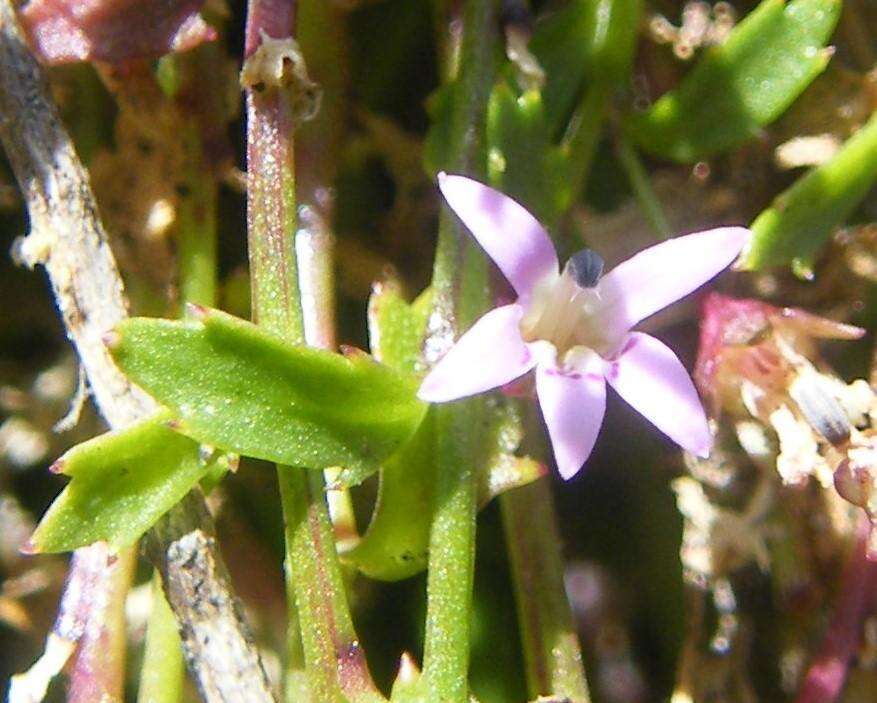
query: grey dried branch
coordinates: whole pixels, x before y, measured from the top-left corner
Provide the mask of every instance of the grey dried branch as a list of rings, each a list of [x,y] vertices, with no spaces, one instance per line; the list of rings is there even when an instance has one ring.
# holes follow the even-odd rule
[[[165,592],[170,603],[185,603],[188,616],[181,624],[181,636],[186,659],[191,671],[198,672],[199,689],[204,701],[273,701],[269,683],[262,666],[255,654],[256,648],[248,631],[240,626],[244,619],[240,604],[227,587],[229,576],[218,554],[215,535],[205,527],[211,523],[204,501],[194,490],[180,504],[180,509],[172,512],[151,531],[147,538],[147,553],[153,562],[160,565]],[[203,667],[204,660],[211,662],[210,668]]]
[[[151,412],[154,402],[130,383],[114,365],[102,341],[103,335],[128,315],[122,282],[103,228],[87,174],[60,119],[41,68],[34,59],[20,29],[11,0],[0,0],[0,137],[28,205],[31,232],[19,245],[19,255],[30,267],[40,263],[46,268],[68,336],[78,351],[99,409],[112,428],[122,427]],[[272,701],[264,670],[235,598],[214,539],[210,517],[199,494],[191,495],[156,527],[153,537],[162,547],[153,551],[164,574],[168,598],[182,628],[188,664],[206,701]],[[186,544],[190,559],[202,564],[200,593],[210,592],[212,600],[226,605],[205,611],[189,591],[171,585],[188,582],[192,563],[177,558]],[[226,636],[210,639],[187,636],[209,626]],[[228,668],[230,651],[235,655],[235,669]]]

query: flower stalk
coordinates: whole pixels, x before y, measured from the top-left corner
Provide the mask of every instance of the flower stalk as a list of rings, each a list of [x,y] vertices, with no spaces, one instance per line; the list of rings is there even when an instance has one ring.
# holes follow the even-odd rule
[[[563,562],[560,548],[561,542],[550,484],[547,479],[539,479],[531,484],[500,495],[500,505],[516,599],[529,696],[535,698],[549,695],[579,703],[587,703],[590,699],[577,632],[565,591]]]
[[[293,643],[288,652],[287,681],[297,680],[296,670],[304,669],[311,701],[359,701],[382,700],[371,680],[362,651],[356,637],[346,597],[326,502],[325,485],[322,473],[296,467],[278,466],[278,478],[285,521],[287,590],[296,596],[289,603],[289,627],[299,626],[302,648],[295,641],[299,633],[289,632]],[[248,87],[246,98],[248,125],[248,234],[254,320],[266,328],[293,344],[304,344],[306,339],[295,243],[297,224],[293,136],[296,120],[290,100],[282,88],[256,78]],[[248,6],[245,54],[249,63],[266,42],[292,39],[295,17],[295,3],[254,0]],[[331,300],[314,300],[313,305],[331,304]],[[297,653],[302,653],[304,661],[298,660]]]
[[[430,538],[423,676],[428,700],[463,703],[469,700],[468,680],[471,605],[474,563],[476,512],[476,470],[483,447],[478,431],[484,411],[480,398],[436,409],[437,444],[436,449],[437,482]],[[498,35],[498,8],[495,0],[466,0],[451,125],[452,141],[448,157],[457,169],[470,173],[484,170],[483,129],[486,108],[497,65]],[[425,348],[426,362],[431,363],[453,343],[454,337],[467,327],[488,304],[487,263],[446,208],[441,215],[433,278],[434,303]]]

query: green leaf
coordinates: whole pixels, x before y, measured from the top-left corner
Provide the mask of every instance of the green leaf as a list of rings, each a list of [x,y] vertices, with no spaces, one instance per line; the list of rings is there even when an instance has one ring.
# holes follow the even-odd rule
[[[456,81],[442,85],[428,97],[426,107],[430,117],[430,127],[425,137],[423,155],[424,169],[431,180],[438,172],[452,168],[451,153],[451,145],[453,141],[452,126],[452,116],[455,97],[459,91],[459,86]]]
[[[435,477],[435,428],[431,412],[407,444],[386,462],[382,469],[377,502],[367,531],[351,550],[341,555],[341,559],[371,578],[386,581],[397,581],[414,575],[426,569]]]
[[[519,402],[502,396],[493,396],[488,401],[489,420],[483,439],[485,444],[487,461],[485,467],[479,472],[478,495],[478,507],[484,507],[495,497],[507,490],[528,484],[546,474],[546,467],[539,462],[528,457],[519,457],[514,455],[523,440],[523,426],[519,406]]]
[[[560,148],[552,145],[540,95],[537,91],[527,91],[518,97],[507,83],[501,81],[494,89],[488,104],[487,127],[489,182],[500,190],[527,205],[540,221],[550,228],[554,226],[568,203],[570,195],[567,185],[565,156]]]
[[[434,454],[435,438],[434,424],[430,412],[409,442],[385,463],[381,471],[377,502],[367,531],[353,549],[342,555],[342,559],[372,578],[393,581],[409,577],[423,570],[426,566],[435,472]],[[391,280],[375,285],[368,307],[368,322],[371,349],[376,358],[398,370],[412,372],[417,368],[431,305],[431,293],[428,289],[410,304],[402,297],[398,283]]]
[[[733,148],[757,134],[760,128],[776,119],[826,66],[831,53],[823,49],[837,22],[841,7],[841,0],[794,0],[787,4],[780,0],[764,1],[740,23],[722,45],[709,49],[678,87],[663,96],[647,112],[630,117],[624,125],[628,135],[643,148],[659,156],[687,163]]]
[[[641,0],[571,0],[563,8],[540,19],[536,26],[530,48],[546,72],[547,80],[542,92],[549,131],[552,138],[559,137],[566,128],[586,82],[602,81],[614,85],[625,84],[629,78],[641,8]]]
[[[203,443],[229,451],[282,464],[316,469],[332,466],[342,466],[340,485],[351,485],[362,481],[405,442],[420,424],[427,406],[416,398],[417,379],[379,363],[362,351],[341,355],[322,350],[289,345],[281,339],[248,322],[215,310],[203,310],[197,319],[182,321],[134,318],[120,324],[110,349],[122,370],[175,414],[179,431]]]
[[[412,373],[417,371],[421,349],[425,334],[427,320],[431,309],[431,290],[427,288],[413,303],[409,303],[402,297],[399,283],[393,279],[376,284],[369,300],[368,311],[369,336],[371,351],[377,359],[398,371]]]
[[[751,226],[754,233],[751,243],[743,258],[743,268],[753,270],[791,262],[796,272],[805,277],[812,275],[812,266],[816,255],[835,227],[841,225],[868,193],[877,178],[877,113],[863,127],[850,138],[833,158],[824,164],[811,170],[775,199],[774,203],[757,217]]]
[[[53,470],[70,476],[72,480],[47,510],[31,539],[32,547],[37,552],[56,552],[67,551],[103,540],[116,549],[133,543],[188,492],[210,470],[211,462],[203,460],[197,443],[167,427],[170,413],[164,412],[119,431],[107,433],[76,446],[61,457],[53,466]]]

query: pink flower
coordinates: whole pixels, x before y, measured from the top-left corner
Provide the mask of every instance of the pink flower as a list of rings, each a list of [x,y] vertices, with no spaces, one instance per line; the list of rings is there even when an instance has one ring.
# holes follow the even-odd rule
[[[592,451],[605,413],[607,381],[619,395],[678,445],[701,456],[709,455],[712,441],[703,407],[686,369],[672,351],[658,339],[631,329],[640,321],[703,285],[735,260],[749,237],[748,229],[729,226],[676,238],[643,250],[602,277],[602,258],[587,249],[572,256],[562,271],[548,233],[524,207],[503,194],[469,178],[441,173],[438,182],[444,197],[519,294],[515,303],[490,310],[471,327],[429,373],[418,392],[421,399],[431,402],[446,402],[500,387],[535,368],[536,390],[560,474],[567,480],[576,474]]]

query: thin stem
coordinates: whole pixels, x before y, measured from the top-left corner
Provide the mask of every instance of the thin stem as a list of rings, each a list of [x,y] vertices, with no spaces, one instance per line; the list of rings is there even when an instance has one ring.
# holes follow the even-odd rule
[[[217,183],[213,174],[202,167],[203,151],[197,124],[190,124],[185,127],[185,151],[187,158],[186,176],[184,181],[185,191],[181,196],[178,208],[178,270],[181,302],[214,307],[217,296],[217,244],[216,215]]]
[[[254,320],[294,344],[304,344],[304,335],[294,243],[296,223],[293,124],[291,109],[280,90],[274,89],[258,92],[249,89],[246,96],[247,124],[247,208],[248,242]],[[248,59],[260,46],[262,33],[274,39],[292,36],[295,14],[295,3],[291,0],[253,0],[249,3],[245,54]]]
[[[103,565],[107,577],[98,584],[98,591],[91,593],[91,604],[73,668],[70,675],[67,698],[70,703],[94,703],[100,701],[122,701],[124,694],[126,647],[126,635],[124,611],[124,602],[130,586],[136,561],[136,550],[128,547],[111,560],[105,549],[103,553]]]
[[[636,151],[630,143],[623,135],[619,134],[617,138],[617,153],[619,161],[627,176],[635,197],[648,223],[659,236],[665,239],[671,237],[672,231],[659,200],[653,189],[647,172]]]
[[[846,679],[848,667],[860,640],[864,619],[872,601],[877,580],[877,564],[868,560],[869,523],[863,514],[857,527],[853,549],[842,576],[835,613],[827,631],[821,649],[808,669],[794,703],[831,703],[838,699]]]
[[[563,139],[563,145],[568,152],[570,167],[569,179],[570,205],[580,199],[586,188],[594,155],[601,133],[601,128],[607,115],[607,109],[613,86],[609,83],[597,80],[589,84],[585,90],[578,108]]]
[[[548,479],[541,479],[531,484],[502,494],[500,502],[521,631],[529,695],[533,698],[549,695],[579,703],[590,701],[576,628],[564,587],[562,558],[554,504]]]
[[[287,590],[295,593],[295,601],[290,601],[289,625],[300,630],[302,649],[294,642],[298,634],[291,631],[287,681],[297,680],[294,673],[302,664],[293,658],[303,653],[309,696],[312,701],[382,701],[373,684],[352,623],[326,503],[325,485],[322,473],[297,467],[278,466],[278,478],[285,521]],[[293,139],[294,124],[290,104],[281,90],[269,88],[261,92],[247,91],[248,137],[248,234],[254,320],[294,344],[306,343],[295,242],[297,228]],[[279,40],[293,35],[295,3],[276,0],[252,0],[248,8],[246,54],[249,59],[259,47],[264,35]]]
[[[308,345],[331,350],[336,348],[335,313],[334,238],[325,220],[313,206],[301,205],[298,211],[300,221],[295,240],[296,255],[299,266],[299,282],[305,340]],[[358,535],[351,497],[347,489],[329,491],[327,497],[330,518],[334,527],[336,541],[340,547],[358,540]],[[332,484],[337,475],[338,468],[325,470],[326,482]]]
[[[469,630],[474,562],[476,511],[476,471],[482,446],[479,428],[484,410],[479,398],[435,408],[437,443],[436,449],[437,481],[431,532],[427,594],[428,598],[424,652],[424,677],[429,701],[466,703],[468,699]],[[494,0],[466,0],[460,61],[451,125],[452,143],[449,162],[456,172],[476,174],[484,167],[483,136],[484,115],[495,73],[498,42],[497,6]],[[433,278],[434,306],[425,353],[428,362],[434,362],[488,304],[487,269],[483,257],[447,209],[442,212]]]
[[[182,700],[184,668],[181,652],[181,642],[177,628],[176,619],[167,602],[162,589],[160,576],[156,571],[152,584],[152,608],[147,626],[146,642],[137,699],[138,703],[177,703]]]
[[[325,498],[325,484],[322,473],[283,466],[278,470],[301,476],[304,480],[285,480],[280,482],[288,545],[287,569],[295,589],[311,701],[351,701],[376,702],[384,700],[371,681],[363,651],[358,641],[350,613]]]

